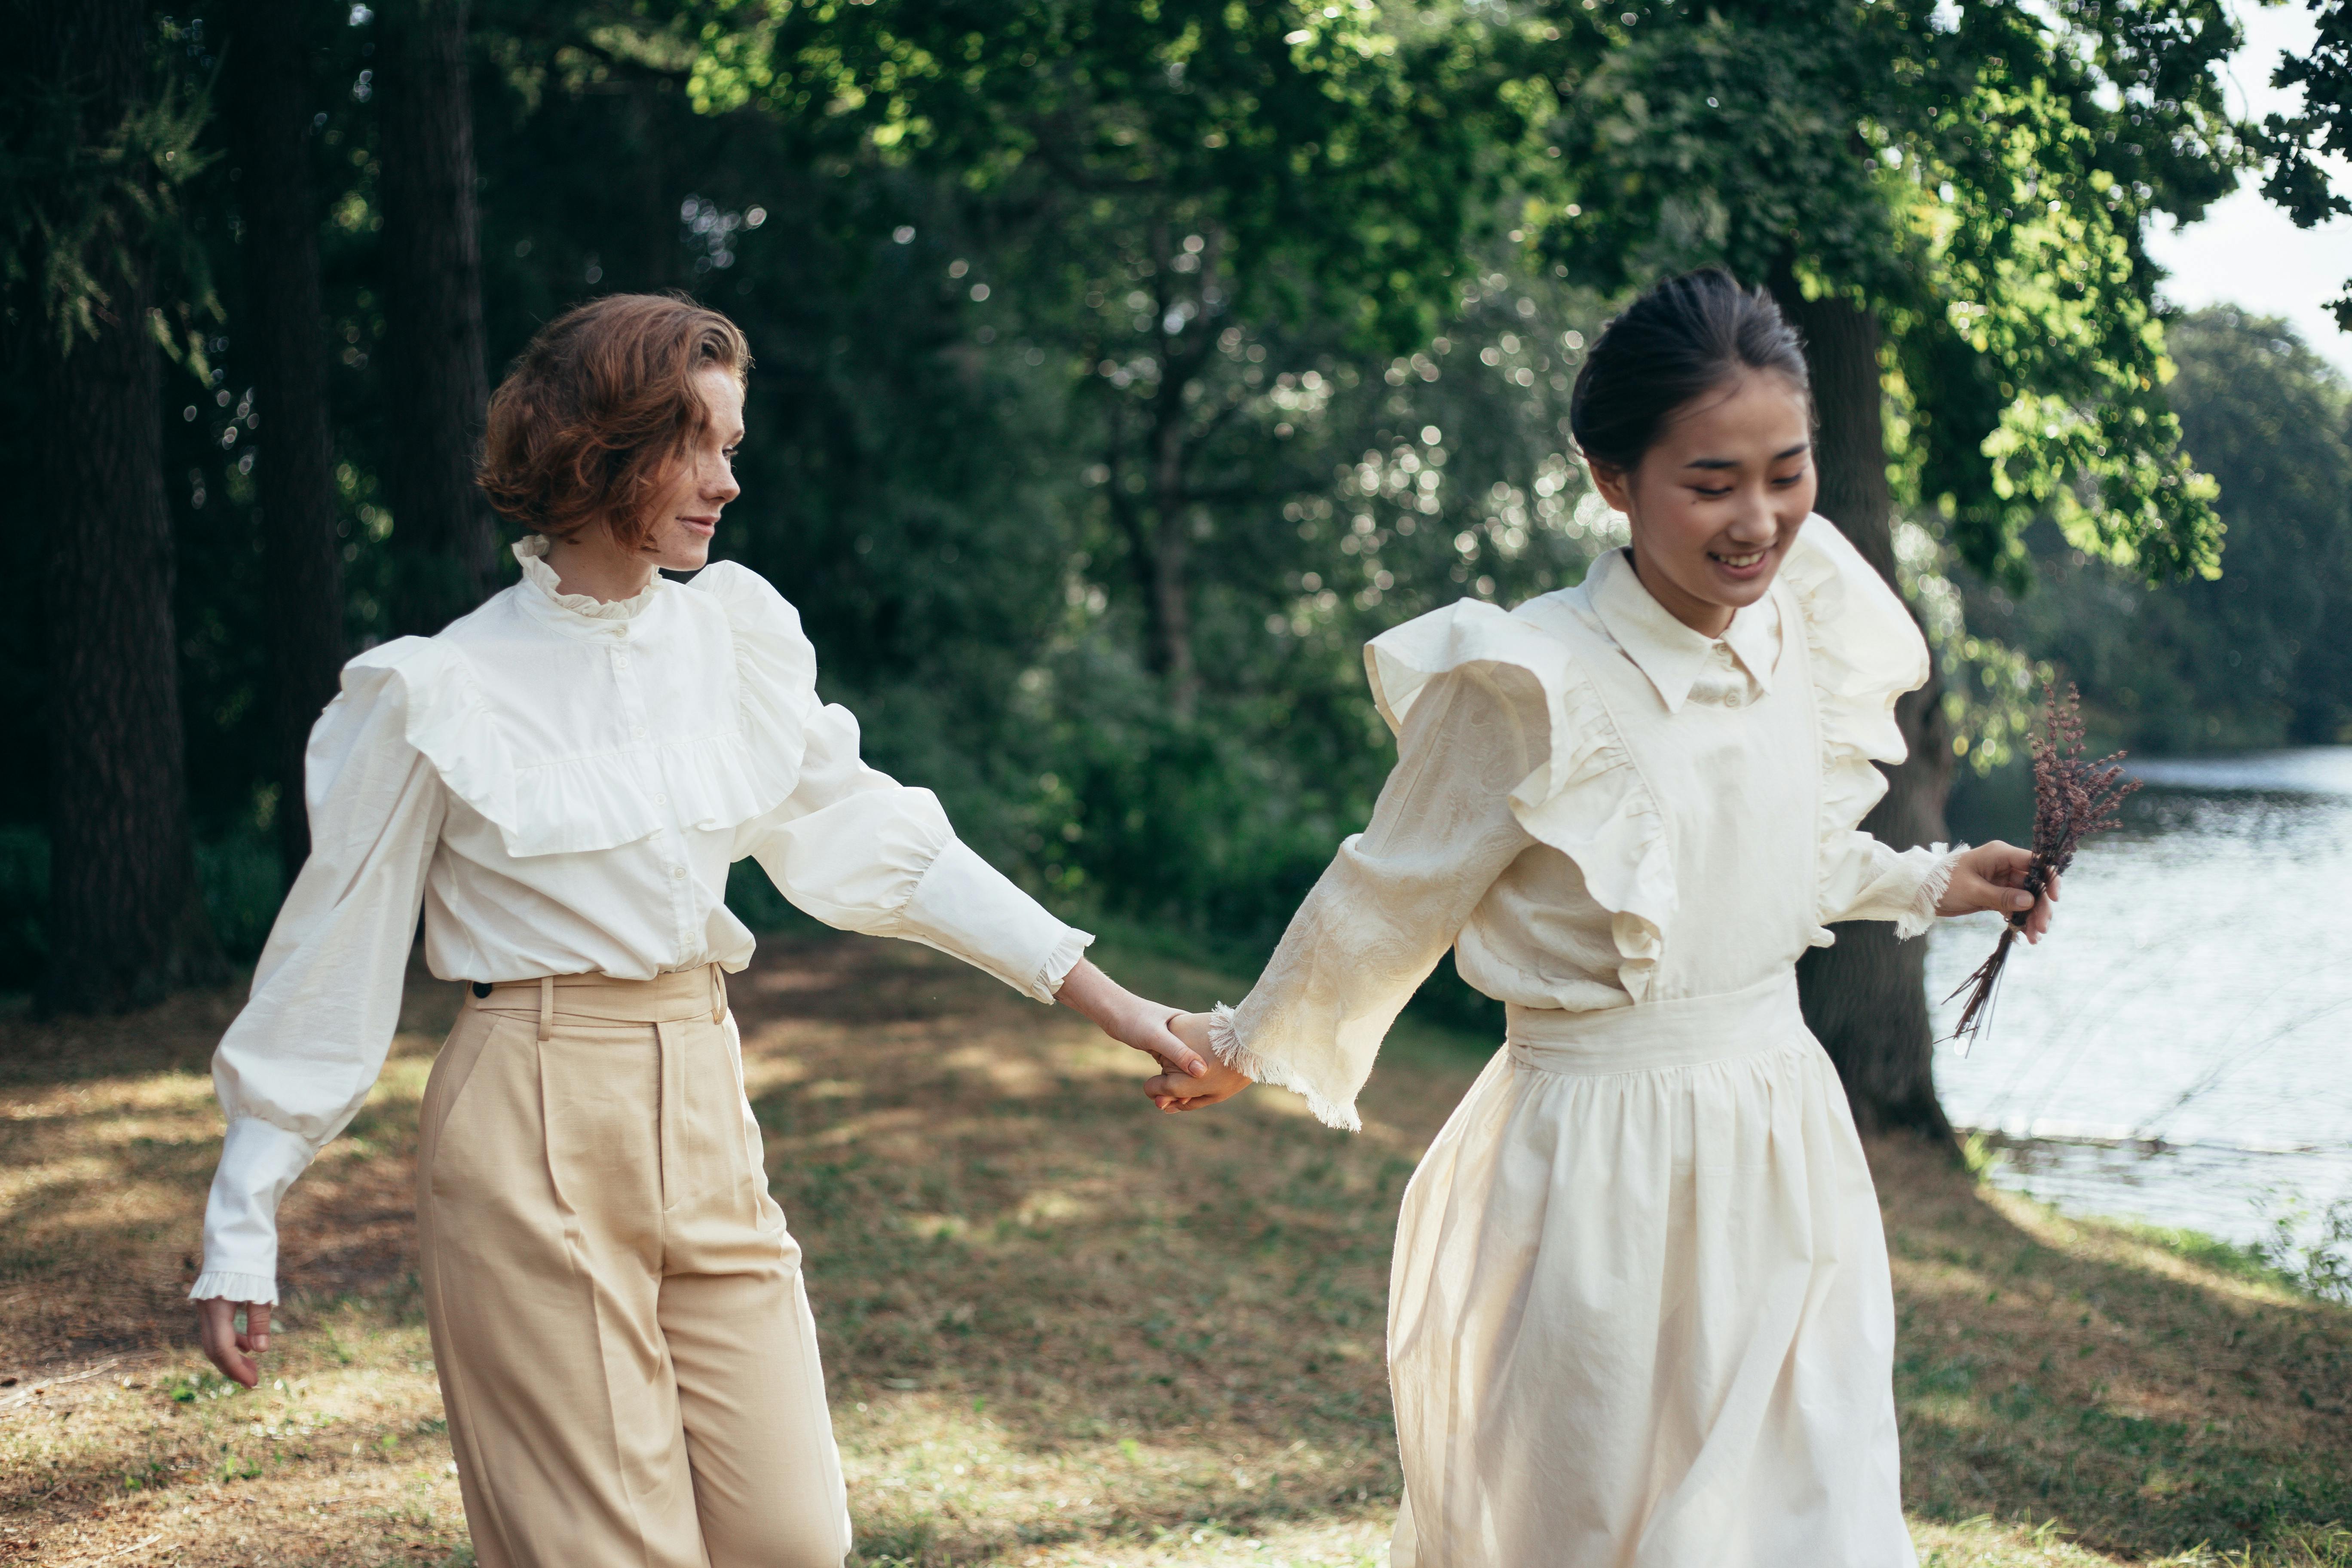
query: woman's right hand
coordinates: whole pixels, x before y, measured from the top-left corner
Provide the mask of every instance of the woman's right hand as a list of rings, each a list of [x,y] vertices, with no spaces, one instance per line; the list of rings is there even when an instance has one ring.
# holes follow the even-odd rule
[[[221,1298],[198,1300],[200,1342],[207,1356],[225,1376],[248,1388],[257,1387],[259,1366],[254,1357],[268,1352],[271,1306],[268,1303],[231,1301]],[[236,1326],[236,1314],[244,1311],[247,1327],[240,1331]]]

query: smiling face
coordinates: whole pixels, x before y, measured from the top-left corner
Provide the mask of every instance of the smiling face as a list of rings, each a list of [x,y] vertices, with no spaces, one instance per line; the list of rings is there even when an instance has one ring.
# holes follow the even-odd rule
[[[707,410],[702,427],[674,464],[653,507],[644,552],[653,566],[677,572],[692,572],[705,565],[722,509],[740,492],[732,472],[732,459],[743,436],[743,386],[730,369],[714,363],[696,373],[692,382]]]
[[[1813,505],[1817,490],[1807,397],[1790,379],[1774,372],[1748,369],[1676,411],[1631,471],[1594,463],[1592,474],[1605,500],[1631,520],[1632,553],[1642,584],[1672,615],[1707,637],[1719,637],[1738,610],[1762,598]]]

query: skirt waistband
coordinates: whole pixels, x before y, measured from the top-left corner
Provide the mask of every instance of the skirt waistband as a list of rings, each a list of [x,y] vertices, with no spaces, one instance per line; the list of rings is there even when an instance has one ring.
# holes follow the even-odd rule
[[[538,1017],[540,1040],[549,1039],[554,1020],[592,1024],[651,1024],[703,1020],[722,1024],[728,1014],[725,974],[716,963],[639,981],[621,980],[596,973],[561,975],[469,985],[467,1005],[481,1010]]]
[[[1583,1012],[1507,1006],[1507,1047],[1517,1062],[1538,1070],[1564,1075],[1598,1075],[1689,1066],[1737,1058],[1780,1047],[1805,1032],[1792,970],[1740,991]]]

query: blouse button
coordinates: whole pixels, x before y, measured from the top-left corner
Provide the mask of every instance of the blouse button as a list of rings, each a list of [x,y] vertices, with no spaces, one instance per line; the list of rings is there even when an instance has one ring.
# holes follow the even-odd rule
[[[667,805],[667,795],[657,794],[653,798],[656,805]]]
[[[634,727],[632,732],[634,739],[644,739],[646,734],[646,728],[641,724]]]
[[[674,879],[682,879],[685,875],[685,868],[679,865],[673,864],[669,868],[669,875]]]
[[[625,670],[629,668],[630,662],[629,658],[625,652],[616,656],[615,660],[615,668]]]
[[[1740,693],[1735,690],[1726,693],[1723,700],[1727,707],[1737,709],[1742,705],[1743,699]]]

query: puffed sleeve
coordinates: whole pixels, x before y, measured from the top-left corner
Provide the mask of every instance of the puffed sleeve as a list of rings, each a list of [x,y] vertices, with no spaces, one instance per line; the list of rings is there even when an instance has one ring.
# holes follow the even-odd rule
[[[920,942],[982,970],[1032,998],[1049,1004],[1094,937],[1062,922],[958,838],[936,796],[928,789],[901,784],[861,760],[857,721],[845,709],[816,700],[814,658],[794,609],[762,578],[736,563],[720,562],[697,576],[694,586],[719,595],[737,639],[739,677],[746,686],[747,710],[765,713],[769,728],[793,731],[800,752],[797,779],[783,802],[738,828],[734,853],[755,858],[782,894],[799,909],[839,929]]]
[[[306,798],[313,848],[280,910],[256,970],[250,997],[216,1047],[212,1071],[228,1128],[205,1214],[205,1267],[191,1297],[277,1301],[277,1210],[283,1194],[320,1149],[350,1122],[377,1079],[397,1023],[405,965],[420,911],[425,871],[439,838],[446,798],[438,773],[410,740],[412,709],[437,679],[440,651],[421,638],[404,638],[360,657],[343,672],[342,688],[312,731],[306,755]]]
[[[1833,833],[1822,847],[1821,907],[1817,918],[1822,925],[1847,921],[1892,921],[1899,939],[1910,940],[1931,927],[1960,850],[1939,844],[1898,852],[1860,828]]]
[[[1364,833],[1347,839],[1292,921],[1261,978],[1237,1008],[1220,1007],[1213,1016],[1212,1047],[1220,1058],[1257,1080],[1298,1091],[1325,1124],[1353,1130],[1360,1124],[1353,1105],[1386,1033],[1411,995],[1456,939],[1493,882],[1533,840],[1520,825],[1507,797],[1530,770],[1530,729],[1521,715],[1542,705],[1540,694],[1508,689],[1528,678],[1508,667],[1472,666],[1437,675],[1423,687],[1402,719],[1398,759]]]

